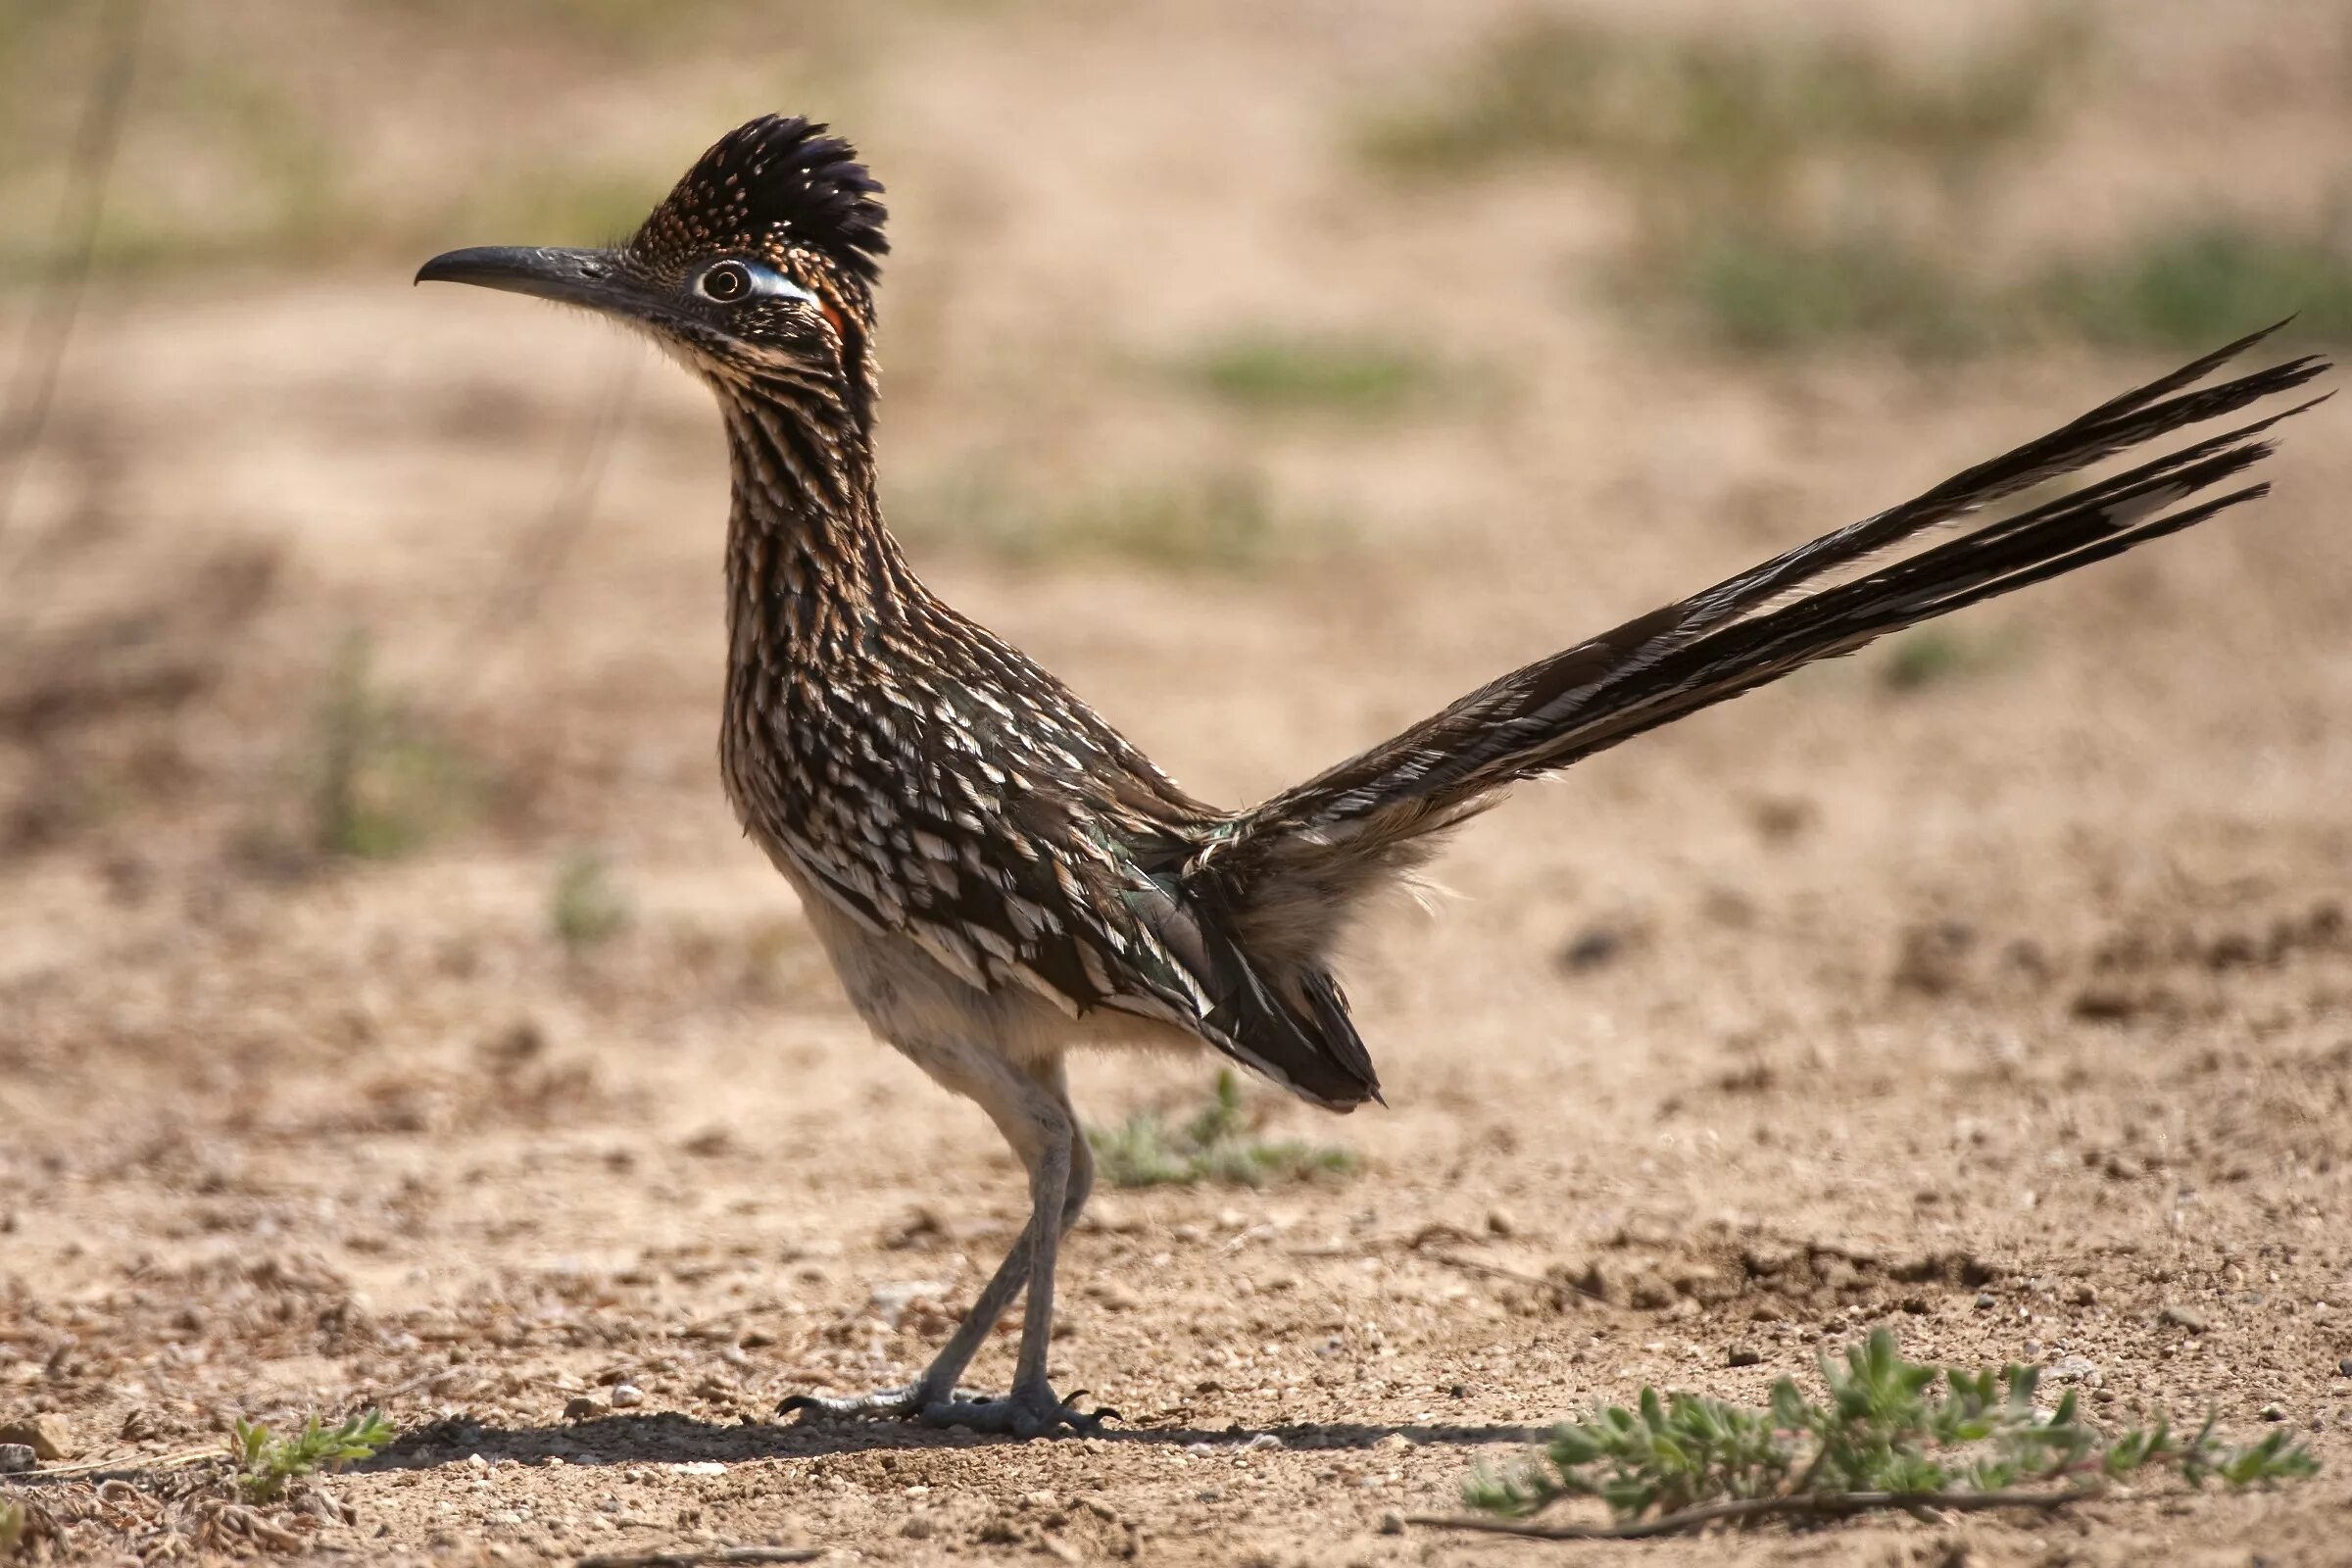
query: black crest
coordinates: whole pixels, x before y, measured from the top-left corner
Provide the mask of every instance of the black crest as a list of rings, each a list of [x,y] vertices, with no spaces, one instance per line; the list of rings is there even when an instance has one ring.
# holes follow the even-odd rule
[[[765,116],[744,124],[721,139],[697,162],[640,230],[631,248],[654,262],[678,261],[715,249],[742,249],[777,257],[796,248],[817,252],[834,263],[846,275],[869,286],[879,275],[879,257],[889,249],[883,230],[886,209],[875,197],[882,190],[845,139],[828,134],[828,125],[797,117]]]

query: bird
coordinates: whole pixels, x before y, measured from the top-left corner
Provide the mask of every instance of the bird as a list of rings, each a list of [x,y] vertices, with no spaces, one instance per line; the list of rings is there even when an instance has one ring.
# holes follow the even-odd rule
[[[1053,675],[926,587],[885,522],[876,490],[876,288],[889,248],[881,187],[851,145],[821,122],[770,114],[712,144],[627,240],[606,248],[476,247],[437,255],[416,274],[580,306],[639,329],[709,386],[723,421],[732,484],[724,540],[726,644],[718,772],[745,833],[792,886],[851,1003],[875,1036],[989,1115],[1025,1169],[1030,1213],[954,1335],[910,1383],[868,1393],[791,1396],[777,1409],[805,1420],[899,1418],[1019,1439],[1092,1433],[1114,1413],[1054,1393],[1048,1371],[1058,1250],[1094,1186],[1094,1162],[1069,1094],[1065,1062],[1079,1048],[1180,1048],[1218,1054],[1335,1113],[1382,1101],[1379,1078],[1335,971],[1340,941],[1369,900],[1413,878],[1446,836],[1518,785],[1883,636],[2174,535],[2269,492],[2247,473],[2273,451],[2271,427],[2325,396],[2262,417],[2232,417],[2328,370],[2317,355],[2213,379],[2278,327],[2253,332],[1919,494],[1491,681],[1421,721],[1258,805],[1230,809],[1195,798]],[[1002,1396],[960,1386],[975,1350],[1025,1292],[1014,1374]],[[2082,471],[2130,451],[2133,466],[2098,479]],[[2153,453],[2134,450],[2194,428],[2194,437]]]

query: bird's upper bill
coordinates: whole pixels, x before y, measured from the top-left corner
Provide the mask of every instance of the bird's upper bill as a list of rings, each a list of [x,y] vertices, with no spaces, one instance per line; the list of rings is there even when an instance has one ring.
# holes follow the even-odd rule
[[[626,309],[634,292],[625,285],[618,252],[606,250],[491,246],[455,250],[432,258],[416,272],[416,282],[448,281],[471,284],[608,311]]]

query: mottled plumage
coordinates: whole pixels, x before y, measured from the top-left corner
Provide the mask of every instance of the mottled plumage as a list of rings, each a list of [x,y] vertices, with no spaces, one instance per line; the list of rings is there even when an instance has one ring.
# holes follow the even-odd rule
[[[1510,786],[1896,629],[2128,550],[2264,493],[2259,483],[2212,493],[2267,455],[2273,416],[2225,431],[1879,566],[1872,561],[2031,486],[2308,382],[2325,367],[2302,358],[2199,391],[2190,387],[2266,334],[2249,337],[1893,508],[1494,681],[1404,732],[1250,809],[1225,810],[1189,796],[1058,681],[925,589],[885,527],[875,500],[873,290],[886,245],[877,184],[823,125],[768,117],[736,130],[707,153],[626,245],[611,252],[476,250],[440,257],[421,273],[584,303],[636,321],[711,385],[724,418],[734,477],[726,555],[729,648],[720,752],[723,779],[745,828],[799,890],[852,999],[877,1034],[992,1115],[1030,1170],[1033,1218],[956,1337],[916,1384],[861,1398],[787,1401],[800,1409],[910,1415],[1025,1435],[1092,1421],[1052,1394],[1044,1376],[1056,1243],[1085,1200],[1092,1165],[1066,1096],[1061,1057],[1078,1045],[1208,1046],[1333,1110],[1379,1098],[1378,1080],[1331,968],[1348,917]],[[1030,1297],[1012,1396],[985,1402],[957,1397],[954,1386],[981,1339],[1026,1284]]]

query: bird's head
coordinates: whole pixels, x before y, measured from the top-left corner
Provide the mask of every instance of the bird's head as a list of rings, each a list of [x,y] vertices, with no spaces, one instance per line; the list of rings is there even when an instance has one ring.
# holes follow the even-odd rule
[[[858,162],[851,145],[805,119],[769,116],[749,122],[710,148],[626,243],[612,248],[482,247],[448,252],[425,263],[416,279],[457,281],[522,293],[587,308],[636,325],[724,391],[756,389],[833,402],[862,429],[869,418],[875,387],[870,348],[874,284],[887,244],[879,185]]]

